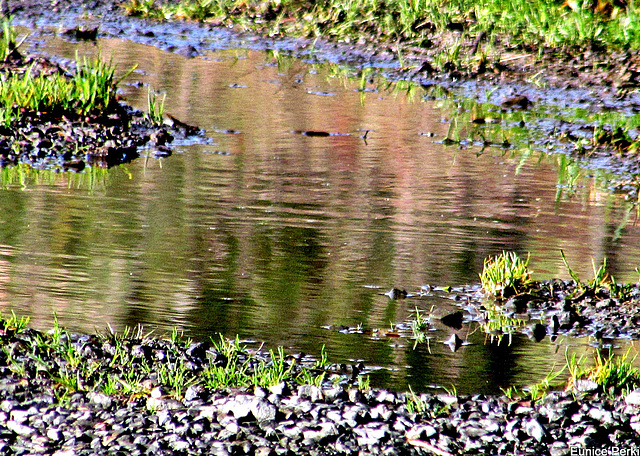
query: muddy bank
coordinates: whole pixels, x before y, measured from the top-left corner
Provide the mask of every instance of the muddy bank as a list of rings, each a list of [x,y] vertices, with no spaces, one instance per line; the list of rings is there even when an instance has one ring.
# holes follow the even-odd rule
[[[504,335],[518,330],[540,341],[547,337],[555,338],[559,336],[582,337],[592,337],[599,342],[617,339],[640,339],[640,287],[636,284],[618,284],[613,291],[607,287],[588,288],[580,287],[573,281],[551,280],[532,284],[526,292],[493,302],[478,286],[456,288],[450,299],[460,303],[461,313],[460,318],[468,322],[486,323],[492,318],[497,321],[502,317],[506,319],[513,318],[519,320],[522,326],[514,326],[512,321],[505,320],[504,329],[495,331],[493,335]]]
[[[110,74],[112,69],[109,63],[82,61],[61,62],[26,53],[19,43],[5,36],[10,48],[17,46],[0,64],[4,84],[12,89],[3,90],[3,96],[14,104],[4,108],[0,133],[0,167],[27,164],[34,168],[61,171],[81,171],[87,166],[104,168],[131,161],[139,156],[143,148],[149,156],[159,158],[171,155],[169,144],[175,140],[202,135],[202,131],[169,116],[164,121],[162,112],[156,111],[156,116],[133,109],[116,94],[118,82]],[[4,93],[15,89],[15,94]]]
[[[77,455],[101,453],[156,454],[277,455],[364,454],[469,454],[568,455],[573,447],[612,447],[637,448],[640,442],[640,390],[624,397],[609,395],[591,382],[576,385],[570,392],[553,392],[535,402],[499,397],[400,393],[371,389],[354,379],[367,372],[366,366],[342,367],[298,355],[290,356],[243,351],[233,352],[233,343],[218,345],[207,342],[192,343],[173,336],[168,340],[147,337],[136,331],[126,334],[82,335],[69,333],[56,326],[47,334],[23,327],[24,321],[0,322],[0,447],[5,455],[32,454]],[[265,377],[261,384],[236,387],[212,387],[213,383],[239,376],[264,375],[265,370],[275,371],[290,373],[289,378]],[[306,369],[307,377],[299,376]]]
[[[492,71],[471,74],[434,70],[426,61],[425,49],[413,47],[403,48],[400,53],[396,47],[377,42],[366,35],[357,43],[348,44],[333,42],[324,38],[315,39],[259,36],[243,32],[218,23],[201,23],[182,21],[161,22],[127,16],[121,0],[100,0],[81,2],[58,0],[51,9],[43,10],[38,2],[23,0],[9,3],[10,12],[20,24],[31,27],[36,35],[53,26],[63,33],[78,27],[94,32],[101,36],[121,36],[192,57],[201,55],[210,50],[234,48],[275,49],[313,61],[326,61],[344,64],[357,68],[376,68],[395,79],[412,79],[427,85],[435,84],[464,90],[464,95],[485,98],[484,88],[494,88],[497,99],[525,91],[534,99],[546,103],[561,103],[595,104],[607,102],[615,103],[619,106],[640,106],[638,71],[638,56],[620,52],[604,54],[591,50],[565,50],[566,55],[560,59],[556,54],[522,58],[511,58]],[[432,52],[445,48],[451,40],[451,36],[443,36],[434,42]],[[472,51],[473,43],[468,43],[468,52]]]

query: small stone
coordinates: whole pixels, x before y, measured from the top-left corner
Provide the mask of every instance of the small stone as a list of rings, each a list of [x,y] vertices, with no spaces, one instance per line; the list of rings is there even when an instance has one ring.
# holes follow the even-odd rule
[[[376,402],[380,403],[384,402],[388,403],[393,404],[396,402],[396,396],[391,392],[385,390],[381,390],[377,393]]]
[[[360,389],[356,388],[350,388],[348,392],[349,401],[354,403],[358,403],[362,401],[363,399],[362,391]]]
[[[438,400],[446,405],[450,405],[454,404],[458,402],[458,400],[457,396],[450,394],[439,394],[437,397]]]
[[[199,419],[205,418],[209,420],[211,422],[216,415],[218,411],[218,407],[216,406],[203,406],[197,408],[198,413],[196,417],[196,420],[201,420]]]
[[[628,405],[639,406],[640,406],[640,389],[636,389],[630,393],[625,397],[625,401]]]
[[[454,332],[448,339],[444,341],[445,344],[449,346],[449,347],[452,352],[456,352],[463,344],[463,340],[455,333]]]
[[[31,435],[36,432],[34,428],[19,423],[13,420],[9,420],[6,424],[6,428],[18,435],[26,437]]]
[[[238,433],[240,429],[237,420],[229,416],[225,419],[223,419],[220,423],[226,431],[232,434],[236,434]]]
[[[498,432],[500,428],[499,424],[495,421],[490,419],[483,419],[479,421],[480,426],[484,429],[489,433],[494,433]]]
[[[181,440],[177,440],[170,443],[169,446],[171,449],[177,452],[182,452],[188,449],[190,445],[187,441]]]
[[[158,410],[156,414],[158,418],[158,424],[159,426],[163,426],[171,420],[170,414],[168,410],[164,409],[160,410]]]
[[[59,441],[61,438],[61,434],[59,430],[57,429],[48,429],[46,433],[47,438],[48,438],[53,441]]]
[[[89,397],[90,402],[103,408],[107,408],[111,407],[112,400],[107,394],[91,392],[87,394],[88,399]]]
[[[544,438],[546,433],[544,427],[534,418],[533,418],[525,422],[524,427],[525,432],[539,442],[542,442]]]
[[[254,456],[268,456],[272,455],[272,450],[268,447],[259,447],[258,449],[257,447],[254,453]]]
[[[75,450],[71,449],[68,449],[64,450],[59,450],[53,453],[52,456],[75,456],[76,454]]]
[[[196,385],[191,385],[193,386],[189,386],[185,392],[184,399],[187,401],[193,401],[198,399],[201,393],[202,388],[200,386]]]
[[[281,383],[271,386],[268,389],[271,393],[280,396],[284,395],[287,387],[285,382],[281,382]]]
[[[584,379],[579,379],[574,383],[573,389],[577,392],[588,393],[592,393],[598,391],[600,387],[595,381]]]
[[[372,420],[377,420],[388,421],[394,412],[390,410],[383,404],[379,404],[370,410]]]
[[[462,311],[456,311],[441,318],[441,322],[445,325],[452,328],[457,329],[462,329],[464,315]]]
[[[14,410],[14,409],[18,404],[16,401],[12,400],[3,400],[0,404],[0,410],[9,413]]]
[[[591,418],[604,424],[611,424],[614,422],[612,413],[599,407],[592,407],[586,414]]]
[[[488,434],[490,432],[482,427],[478,426],[472,424],[463,428],[462,428],[460,432],[469,438],[475,440]]]
[[[277,410],[275,406],[267,402],[260,400],[254,400],[251,405],[251,412],[258,422],[261,423],[269,421],[274,421],[276,417]]]
[[[358,446],[373,446],[378,445],[380,441],[386,437],[387,433],[387,429],[380,427],[382,428],[368,428],[362,429],[358,428],[354,429],[354,433],[358,434],[357,440]]]
[[[10,419],[18,423],[23,423],[28,420],[29,416],[32,415],[31,411],[29,410],[25,410],[15,409],[10,412]]]
[[[549,452],[550,456],[566,456],[570,454],[570,449],[568,445],[564,442],[560,441],[557,441],[550,445],[549,450]]]
[[[409,439],[422,440],[426,440],[436,435],[437,431],[433,426],[429,425],[418,425],[413,427],[406,432],[406,437]]]
[[[307,443],[318,443],[322,441],[326,440],[333,436],[337,436],[339,433],[337,428],[333,423],[323,422],[313,428],[306,430],[302,433],[304,438]]]
[[[221,412],[225,414],[231,413],[236,419],[246,418],[251,412],[251,410],[253,399],[252,397],[245,395],[240,395],[231,399],[224,404],[221,408]]]
[[[314,385],[301,385],[298,389],[298,395],[302,398],[307,398],[313,402],[318,402],[323,400],[323,395],[322,390],[318,387]]]

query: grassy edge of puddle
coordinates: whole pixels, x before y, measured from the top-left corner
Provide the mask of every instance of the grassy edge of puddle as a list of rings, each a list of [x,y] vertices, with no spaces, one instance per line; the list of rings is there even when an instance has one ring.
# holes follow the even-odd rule
[[[175,2],[162,2],[154,0],[129,0],[122,5],[127,14],[163,20],[193,20],[221,25],[232,26],[270,36],[320,37],[348,43],[370,43],[391,48],[402,62],[404,55],[418,54],[427,57],[421,63],[421,71],[463,74],[467,76],[501,72],[514,62],[532,59],[538,63],[547,58],[547,63],[561,56],[581,56],[585,51],[609,58],[616,52],[630,52],[640,47],[640,30],[639,11],[635,1],[615,0],[563,2],[555,0],[515,1],[493,0],[488,1],[466,0],[439,2],[433,0],[343,1],[314,2],[295,0],[269,1],[247,0],[220,0],[214,1],[182,0]],[[617,79],[623,83],[628,76],[621,72]],[[529,69],[539,75],[539,68]]]
[[[58,324],[58,320],[54,317],[53,328],[46,332],[29,329],[29,317],[19,316],[12,312],[5,320],[0,314],[0,353],[3,359],[2,363],[10,372],[19,377],[33,376],[52,381],[54,386],[53,393],[59,402],[64,403],[74,392],[91,391],[123,398],[165,396],[182,399],[190,386],[209,390],[232,389],[272,388],[284,385],[289,388],[295,385],[347,385],[364,390],[369,390],[369,378],[354,367],[348,375],[343,368],[330,364],[324,346],[317,359],[287,354],[282,347],[270,351],[251,350],[237,338],[229,340],[220,335],[203,342],[194,342],[175,327],[167,337],[157,337],[150,333],[145,333],[140,326],[134,329],[126,328],[120,333],[110,330],[92,335],[72,334]],[[198,367],[192,362],[197,358],[205,367]],[[99,350],[87,347],[91,345],[101,346]],[[48,360],[53,355],[55,362]]]
[[[22,377],[34,375],[53,382],[55,398],[62,403],[77,391],[92,391],[119,397],[153,397],[158,394],[181,399],[190,386],[209,390],[230,389],[272,388],[281,385],[313,385],[317,387],[346,386],[369,390],[369,377],[363,364],[354,365],[349,373],[347,367],[331,364],[324,346],[316,359],[285,353],[283,346],[265,352],[260,348],[252,351],[238,339],[226,340],[221,334],[202,342],[194,342],[175,327],[168,337],[161,338],[143,331],[142,327],[126,328],[119,334],[109,327],[106,332],[93,335],[72,334],[60,326],[55,315],[52,329],[46,332],[29,329],[29,318],[12,313],[4,320],[0,314],[0,352],[3,364],[12,374]],[[579,357],[567,347],[565,351],[566,364],[559,370],[552,368],[545,378],[526,387],[509,386],[501,389],[510,400],[516,397],[535,401],[544,397],[546,393],[561,386],[569,390],[585,387],[584,382],[612,398],[625,395],[640,384],[640,370],[633,366],[636,356],[631,356],[631,347],[623,356],[615,355],[611,349],[593,347],[593,362],[588,362],[584,355]],[[490,299],[483,302],[483,308],[493,306],[495,319],[503,322],[510,318],[509,302],[520,297],[527,303],[538,299],[540,284],[531,280],[527,264],[511,251],[485,259],[481,280],[481,292]],[[606,269],[606,259],[597,270],[594,263],[594,278],[589,281],[581,280],[570,268],[562,251],[563,260],[575,282],[575,289],[564,297],[564,306],[588,295],[597,295],[607,288],[610,299],[637,300],[631,291],[635,284],[618,284]],[[416,306],[416,317],[410,322],[415,342],[413,349],[429,340],[419,336],[429,330],[435,318],[431,312],[421,313]],[[423,408],[410,386],[407,401],[410,410],[419,411]],[[388,293],[390,299],[405,299],[410,296],[406,291],[394,289],[395,293]],[[493,325],[487,323],[478,325],[486,334],[493,330]],[[441,319],[448,326],[461,326],[462,314],[458,323],[449,323],[446,316]],[[497,341],[492,338],[484,343],[503,343],[501,336]],[[455,342],[449,342],[454,352],[461,346]],[[191,358],[200,360],[200,368],[191,362]],[[446,391],[455,393],[455,384],[450,389],[440,386]],[[512,331],[522,327],[508,323]],[[555,380],[566,372],[563,382]],[[55,363],[46,359],[52,356],[56,357]],[[97,344],[100,348],[86,348]]]
[[[424,76],[444,75],[452,80],[477,77],[502,84],[506,74],[524,76],[526,84],[544,89],[556,63],[561,62],[559,85],[566,85],[577,78],[566,76],[567,69],[582,76],[593,73],[582,86],[595,88],[600,84],[609,85],[619,99],[637,90],[639,79],[630,53],[640,46],[640,23],[635,2],[563,2],[548,0],[506,2],[499,0],[481,2],[474,0],[439,3],[431,1],[343,2],[312,3],[292,0],[273,2],[226,0],[203,2],[188,0],[165,2],[150,0],[130,0],[121,6],[127,14],[164,21],[191,20],[222,26],[232,26],[268,37],[301,37],[364,45],[371,42],[376,49],[389,48],[399,61],[398,84],[407,85],[405,79],[420,81]],[[640,177],[635,163],[640,144],[637,128],[640,123],[640,115],[590,112],[569,109],[556,114],[548,132],[536,120],[532,99],[523,95],[502,95],[498,102],[488,93],[487,102],[470,108],[463,102],[454,109],[447,138],[440,139],[443,144],[458,147],[476,146],[481,148],[498,147],[520,151],[525,160],[536,149],[546,153],[559,151],[571,158],[558,163],[558,198],[570,192],[578,173],[567,173],[575,163],[581,168],[595,162],[601,166],[616,169],[617,177],[596,178],[607,190],[625,194],[635,204],[640,196]],[[522,139],[520,130],[543,133],[542,138]],[[363,80],[371,75],[365,67],[358,76]],[[604,68],[614,76],[605,77],[597,72]]]
[[[640,391],[627,392],[637,384],[638,370],[629,366],[627,359],[597,354],[594,367],[585,367],[584,358],[568,357],[565,369],[571,370],[571,389],[563,391],[549,389],[558,374],[550,373],[542,382],[524,390],[506,389],[502,395],[459,395],[454,385],[441,393],[398,393],[383,389],[370,389],[365,381],[330,384],[301,382],[296,386],[280,376],[296,366],[299,358],[284,355],[281,348],[268,354],[248,353],[242,364],[266,369],[276,375],[271,380],[246,387],[208,389],[198,383],[197,373],[230,364],[234,356],[245,356],[242,345],[235,341],[191,343],[174,330],[169,338],[153,338],[136,329],[117,334],[89,335],[68,333],[57,324],[47,333],[28,328],[28,318],[13,315],[6,320],[0,319],[0,427],[3,436],[0,447],[5,454],[48,454],[67,455],[122,450],[135,456],[151,449],[159,454],[286,454],[423,454],[423,450],[442,456],[466,454],[569,454],[570,448],[584,446],[586,436],[592,445],[625,446],[636,442]],[[307,362],[322,375],[328,367],[325,355],[318,360]],[[145,359],[152,360],[157,370],[143,372]],[[93,381],[107,377],[106,388],[93,388]],[[588,424],[599,434],[584,433]]]
[[[144,333],[142,328],[126,328],[120,333],[110,330],[92,335],[70,333],[59,325],[55,316],[51,330],[43,332],[29,328],[29,318],[12,313],[5,320],[0,314],[0,351],[4,372],[28,382],[38,379],[51,383],[53,395],[60,404],[65,404],[75,392],[100,393],[125,401],[142,398],[168,397],[179,400],[184,398],[189,388],[213,390],[249,391],[255,388],[293,388],[297,385],[310,385],[320,388],[342,387],[369,390],[369,376],[362,373],[367,366],[353,366],[348,374],[345,367],[332,364],[323,346],[318,359],[286,353],[282,346],[267,352],[250,349],[236,338],[229,340],[220,335],[203,342],[194,342],[175,327],[167,338]],[[547,393],[560,388],[577,393],[588,386],[590,392],[598,390],[612,399],[625,396],[640,384],[640,369],[631,365],[636,358],[630,356],[630,349],[623,355],[593,349],[593,362],[584,355],[578,357],[566,349],[566,364],[559,369],[552,368],[544,379],[524,387],[510,386],[501,390],[508,400],[542,400]],[[422,397],[409,386],[406,396],[406,405],[410,412],[425,413],[427,409]],[[455,385],[439,387],[451,396],[457,396]],[[555,380],[566,372],[563,381]],[[147,408],[152,412],[152,402]]]

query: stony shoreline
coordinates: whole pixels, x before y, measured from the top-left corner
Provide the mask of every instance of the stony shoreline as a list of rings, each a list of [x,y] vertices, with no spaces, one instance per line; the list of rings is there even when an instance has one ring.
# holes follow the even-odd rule
[[[640,448],[640,389],[622,397],[611,397],[591,382],[583,382],[572,390],[551,392],[536,401],[497,396],[409,393],[370,389],[354,380],[361,368],[321,364],[301,356],[279,355],[284,367],[297,376],[306,369],[310,383],[290,380],[238,387],[210,388],[204,380],[212,367],[233,368],[232,362],[248,366],[269,365],[276,358],[260,352],[243,352],[235,358],[214,343],[152,338],[138,333],[95,335],[71,334],[57,327],[46,333],[2,321],[0,335],[0,450],[5,455],[46,454],[61,456],[92,454],[179,454],[252,455],[477,454],[568,455],[571,447],[603,447]],[[162,373],[165,366],[184,366],[187,374],[176,383]],[[114,385],[105,380],[117,378]]]

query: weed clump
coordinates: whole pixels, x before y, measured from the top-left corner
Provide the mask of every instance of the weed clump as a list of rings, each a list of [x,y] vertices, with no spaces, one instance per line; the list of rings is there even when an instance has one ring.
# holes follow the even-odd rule
[[[600,350],[595,350],[593,364],[589,366],[585,365],[585,357],[576,358],[575,353],[568,357],[566,365],[570,374],[566,389],[569,390],[575,388],[580,380],[585,380],[592,381],[600,387],[603,392],[613,397],[620,394],[626,394],[639,385],[640,385],[640,370],[632,365],[635,358],[629,360],[629,351],[622,356],[615,356],[610,350],[607,354],[603,354]]]
[[[480,275],[482,289],[486,292],[497,297],[507,298],[526,290],[527,286],[532,282],[531,275],[531,271],[528,269],[529,255],[526,260],[522,260],[515,252],[503,252],[502,254],[485,259],[483,271]]]
[[[117,84],[125,77],[132,72],[133,68],[120,78],[115,79],[115,66],[110,62],[104,62],[99,58],[92,60],[84,58],[77,60],[77,69],[74,76],[70,78],[60,73],[35,75],[34,65],[30,66],[24,74],[3,74],[0,78],[0,119],[2,126],[7,128],[17,123],[24,117],[39,117],[60,118],[64,116],[73,117],[89,115],[102,116],[110,112],[117,112],[119,107],[116,98]]]

